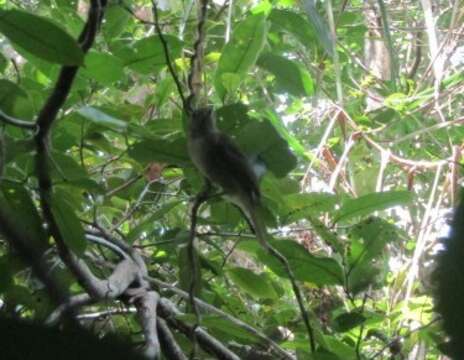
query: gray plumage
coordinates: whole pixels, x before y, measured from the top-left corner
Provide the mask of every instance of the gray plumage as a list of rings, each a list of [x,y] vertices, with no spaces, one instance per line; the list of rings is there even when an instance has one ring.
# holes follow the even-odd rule
[[[215,114],[211,108],[201,108],[193,112],[191,117],[189,126],[188,147],[190,156],[194,164],[201,173],[212,182],[218,185],[222,188],[229,199],[244,210],[248,216],[249,210],[254,209],[260,203],[260,195],[258,179],[249,160],[232,140],[232,139],[218,130],[215,123]]]

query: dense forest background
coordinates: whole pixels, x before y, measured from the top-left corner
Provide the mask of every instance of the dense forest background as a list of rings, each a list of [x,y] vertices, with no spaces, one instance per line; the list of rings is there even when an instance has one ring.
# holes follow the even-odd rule
[[[445,336],[432,299],[434,258],[443,245],[439,239],[447,235],[450,215],[458,200],[463,147],[464,8],[459,0],[421,0],[278,0],[152,1],[0,0],[0,315],[57,325],[73,318],[102,338],[116,333],[151,358],[182,359],[344,359],[443,359]],[[189,93],[190,58],[197,53],[198,40],[204,51],[199,102],[215,107],[219,128],[231,136],[245,153],[260,161],[266,172],[261,181],[265,220],[274,245],[288,260],[301,289],[309,315],[316,347],[312,349],[289,280],[280,263],[261,248],[240,211],[219,196],[212,196],[198,208],[192,205],[204,181],[191,162],[186,148],[186,119],[180,93]],[[203,29],[205,38],[198,37],[198,29]]]

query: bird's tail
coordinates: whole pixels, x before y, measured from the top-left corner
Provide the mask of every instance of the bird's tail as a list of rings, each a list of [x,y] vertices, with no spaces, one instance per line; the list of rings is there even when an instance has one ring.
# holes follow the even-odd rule
[[[303,321],[307,330],[310,344],[310,351],[315,352],[315,344],[314,333],[310,322],[308,313],[305,307],[303,297],[299,288],[294,274],[286,257],[273,246],[269,241],[269,236],[266,225],[259,211],[259,205],[253,207],[251,206],[246,209],[242,209],[245,214],[251,223],[257,239],[260,244],[266,251],[280,262],[284,268],[284,269],[287,274],[292,286],[293,292],[297,301]]]

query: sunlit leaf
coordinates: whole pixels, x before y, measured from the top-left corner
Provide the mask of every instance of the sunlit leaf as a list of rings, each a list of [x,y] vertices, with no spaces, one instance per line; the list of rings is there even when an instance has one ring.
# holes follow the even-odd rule
[[[0,31],[11,40],[14,44],[18,45],[41,59],[54,63],[65,65],[73,65],[78,66],[83,64],[84,55],[76,40],[59,27],[49,20],[30,13],[18,10],[0,10]]]

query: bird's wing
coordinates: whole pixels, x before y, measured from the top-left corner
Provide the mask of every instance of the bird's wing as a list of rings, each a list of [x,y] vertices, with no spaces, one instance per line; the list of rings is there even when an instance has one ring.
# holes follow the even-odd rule
[[[212,179],[224,187],[226,191],[236,192],[240,189],[250,196],[250,200],[255,203],[259,200],[260,194],[257,176],[256,176],[248,158],[244,155],[235,143],[225,134],[218,133],[214,138],[213,153],[210,154],[213,164],[217,170],[221,169],[221,179]]]

